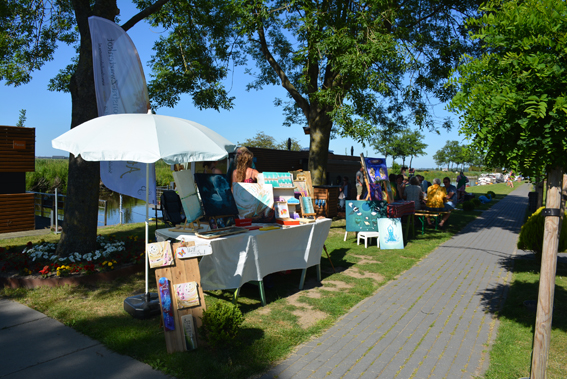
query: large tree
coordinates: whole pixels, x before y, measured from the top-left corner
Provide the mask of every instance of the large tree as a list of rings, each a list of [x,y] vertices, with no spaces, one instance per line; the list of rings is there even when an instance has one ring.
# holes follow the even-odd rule
[[[154,19],[155,23],[171,28],[172,34],[159,42],[154,64],[156,79],[152,86],[154,98],[160,104],[173,106],[179,93],[176,89],[193,67],[202,64],[202,56],[226,62],[227,69],[248,59],[253,59],[256,68],[248,67],[246,71],[254,77],[248,89],[261,89],[267,85],[282,85],[288,100],[276,99],[276,104],[284,107],[287,125],[296,124],[308,125],[310,132],[309,169],[316,184],[324,184],[329,143],[331,136],[351,137],[363,143],[374,137],[378,129],[397,130],[412,124],[420,128],[434,129],[437,125],[430,112],[429,95],[445,102],[454,92],[444,85],[449,72],[461,54],[471,49],[462,22],[464,18],[475,14],[480,0],[410,0],[402,3],[385,0],[358,1],[338,0],[257,0],[217,0],[211,2],[215,19],[224,23],[234,19],[234,34],[227,33],[214,40],[216,23],[187,16],[188,8],[181,12],[164,12]],[[171,7],[182,10],[185,5],[171,3]],[[197,31],[192,39],[192,30]]]
[[[45,62],[53,59],[53,55],[59,43],[66,43],[76,46],[78,54],[51,84],[51,89],[70,92],[72,104],[71,128],[98,116],[94,87],[91,44],[88,17],[95,15],[115,22],[120,12],[116,0],[12,0],[0,3],[0,79],[9,85],[22,85],[32,80],[32,71],[41,69]],[[60,255],[68,255],[74,252],[84,252],[93,251],[96,246],[98,203],[100,178],[98,162],[88,162],[78,157],[71,155],[69,159],[68,189],[64,217],[65,221],[62,235],[57,250]],[[224,91],[216,91],[218,81],[222,79],[225,72],[215,66],[214,62],[207,62],[207,71],[195,67],[192,71],[193,75],[204,79],[183,88],[184,92],[192,93],[197,104],[206,106],[229,107]],[[124,23],[121,27],[126,31],[142,20],[159,11],[170,0],[137,1],[140,12]],[[199,14],[206,2],[193,5],[192,12]]]
[[[402,165],[405,165],[405,160],[407,157],[411,157],[410,164],[414,157],[424,155],[427,145],[422,141],[424,137],[418,130],[404,129],[399,132],[393,133],[389,131],[379,133],[380,137],[373,140],[370,144],[374,149],[377,152],[384,155],[386,157],[391,156],[394,160],[399,157],[403,158]]]
[[[507,167],[531,177],[537,177],[543,172],[547,173],[548,185],[543,252],[532,360],[531,379],[544,379],[551,328],[557,250],[563,214],[558,208],[563,208],[562,197],[567,195],[565,191],[564,173],[567,166],[567,5],[564,0],[511,0],[507,1],[492,1],[482,8],[485,14],[482,18],[470,21],[470,25],[479,31],[470,36],[482,44],[485,52],[478,60],[466,55],[453,77],[453,83],[460,90],[451,103],[451,109],[460,112],[461,131],[472,140],[473,145],[486,152],[486,162],[494,167]]]

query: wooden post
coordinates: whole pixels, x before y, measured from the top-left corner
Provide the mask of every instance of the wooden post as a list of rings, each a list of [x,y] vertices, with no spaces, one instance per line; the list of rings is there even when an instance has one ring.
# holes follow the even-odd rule
[[[543,207],[543,195],[544,179],[542,179],[542,180],[536,183],[536,190],[537,196],[536,209],[539,209],[542,205]]]
[[[555,282],[557,259],[557,255],[562,218],[558,215],[545,217],[545,223],[543,247],[540,275],[536,320],[533,347],[531,373],[530,379],[545,379],[546,370],[550,340]],[[547,181],[548,185],[546,205],[546,209],[555,209],[559,211],[562,207],[562,201],[561,194],[563,187],[562,183],[563,177],[563,168],[556,167],[549,172]]]

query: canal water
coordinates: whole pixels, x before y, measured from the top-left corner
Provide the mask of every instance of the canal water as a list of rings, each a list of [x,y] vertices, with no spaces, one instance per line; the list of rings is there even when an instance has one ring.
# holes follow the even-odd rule
[[[140,223],[145,221],[145,211],[146,213],[145,201],[123,195],[122,198],[122,223]],[[101,200],[107,200],[106,225],[115,225],[120,224],[120,195],[116,193],[101,196]],[[104,210],[100,208],[98,218],[98,226],[104,226]],[[149,218],[156,218],[156,212],[150,205],[149,212]],[[157,211],[157,217],[160,218],[162,217],[161,211]]]

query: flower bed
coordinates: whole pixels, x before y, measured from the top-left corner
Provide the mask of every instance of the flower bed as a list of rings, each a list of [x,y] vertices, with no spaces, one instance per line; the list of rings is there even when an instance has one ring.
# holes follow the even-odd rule
[[[97,250],[83,255],[75,253],[63,258],[55,254],[56,244],[42,242],[34,246],[29,242],[24,250],[20,251],[16,248],[10,247],[4,248],[0,247],[0,274],[5,277],[21,277],[38,276],[42,278],[59,278],[108,272],[113,270],[118,266],[125,266],[144,262],[144,246],[143,241],[139,241],[137,236],[129,237],[125,240],[118,240],[113,236],[108,239],[98,235],[97,240]]]

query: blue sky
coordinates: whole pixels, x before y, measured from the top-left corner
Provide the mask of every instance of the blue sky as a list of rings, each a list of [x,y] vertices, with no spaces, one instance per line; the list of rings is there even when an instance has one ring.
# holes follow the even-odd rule
[[[272,136],[279,142],[291,137],[298,139],[303,147],[309,147],[309,136],[304,135],[302,127],[298,125],[290,127],[284,127],[282,109],[274,106],[273,102],[276,97],[285,98],[284,87],[266,87],[260,91],[246,91],[245,87],[251,78],[244,74],[242,67],[234,76],[229,79],[232,84],[231,96],[236,96],[235,107],[231,111],[200,110],[194,107],[190,96],[183,96],[175,108],[161,108],[154,110],[159,114],[184,118],[198,122],[212,129],[235,143],[255,136],[258,130]],[[0,99],[3,110],[0,115],[0,125],[13,126],[17,123],[20,109],[27,109],[27,120],[25,126],[36,128],[36,156],[65,155],[65,152],[51,148],[51,140],[69,130],[71,121],[71,99],[69,94],[52,92],[47,90],[49,79],[55,76],[59,70],[67,65],[75,50],[63,44],[58,50],[53,60],[44,66],[41,70],[34,73],[32,81],[28,84],[17,87],[6,86],[4,81],[0,83]],[[152,54],[153,41],[160,37],[161,30],[152,29],[147,23],[141,22],[132,28],[128,33],[136,46],[145,70],[147,81],[149,81],[149,68],[147,64]],[[415,158],[412,166],[418,168],[434,167],[433,155],[449,140],[463,141],[456,127],[450,132],[442,131],[440,135],[425,131],[425,142],[428,146],[426,156]],[[353,146],[355,155],[362,153],[371,157],[380,157],[368,145],[365,147],[349,138],[338,138],[330,141],[329,149],[338,154],[345,154]],[[135,11],[129,1],[117,1],[121,11],[120,19],[124,21],[128,20]],[[435,109],[435,115],[440,121],[449,114],[444,109],[444,104],[439,104]],[[389,166],[392,160],[388,159]]]

